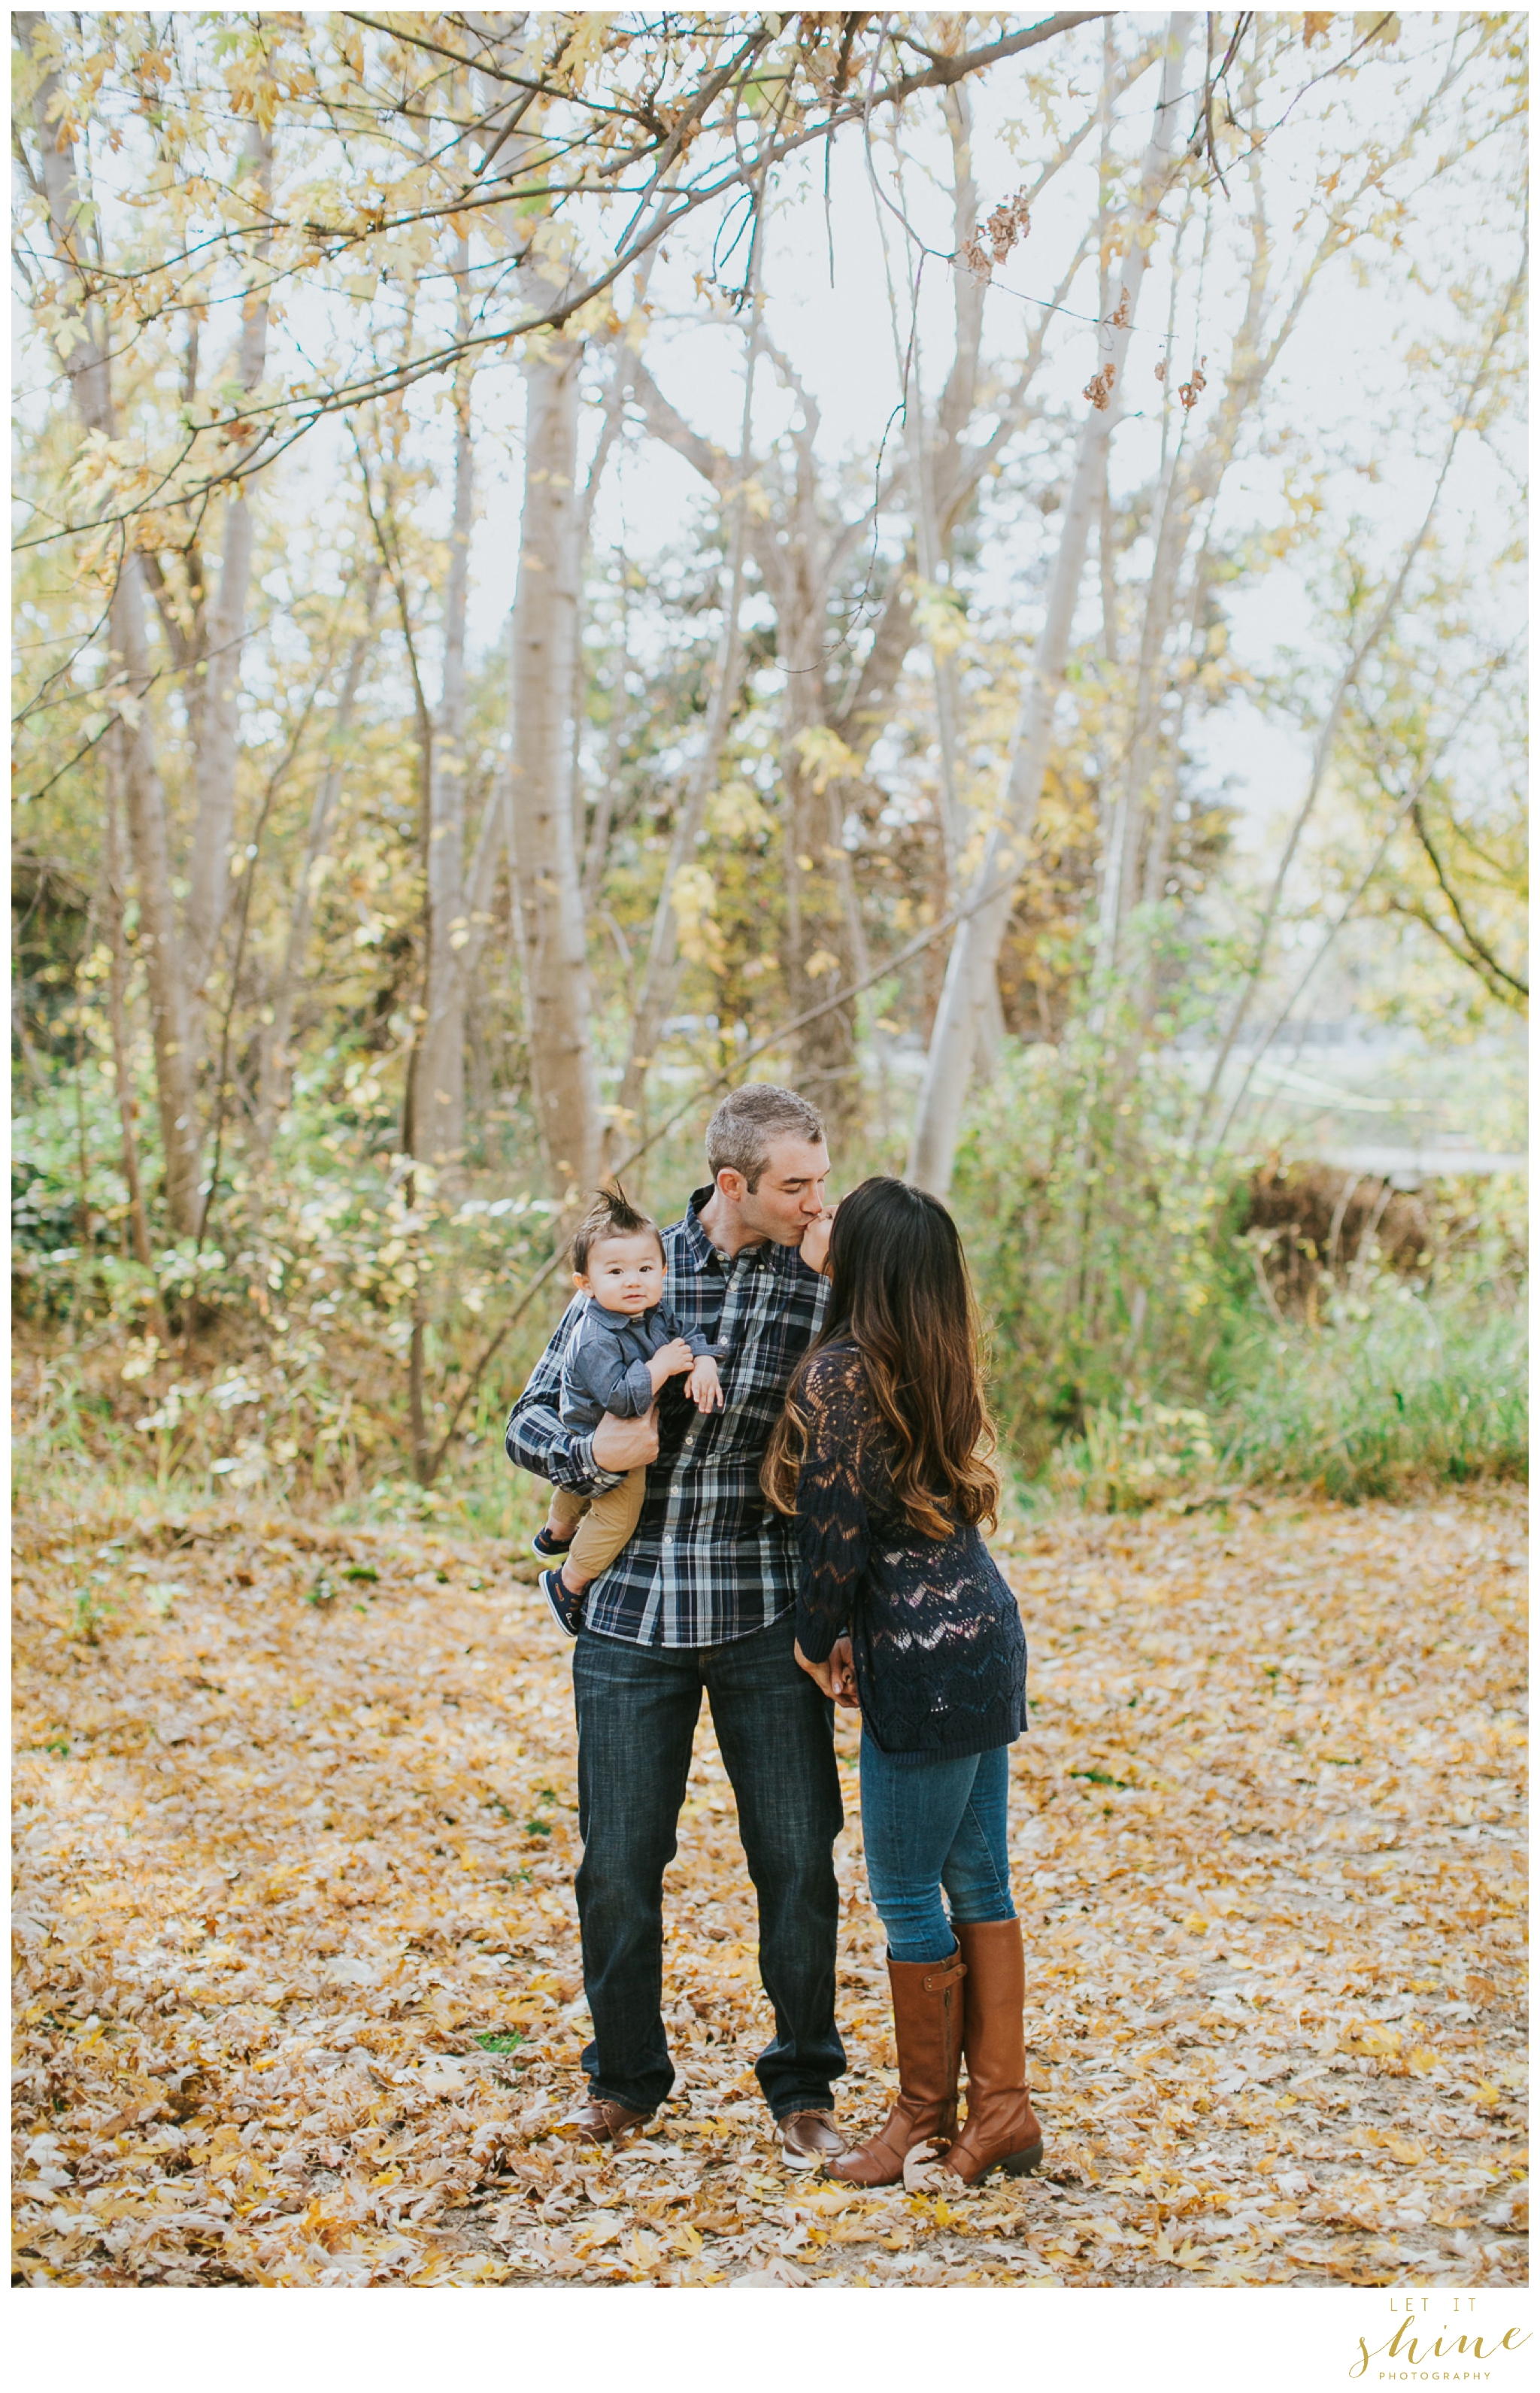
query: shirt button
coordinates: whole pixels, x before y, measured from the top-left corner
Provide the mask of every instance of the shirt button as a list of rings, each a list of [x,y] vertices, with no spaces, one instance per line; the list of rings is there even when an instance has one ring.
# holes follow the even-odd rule
[[[666,1534],[663,1538],[662,1542],[667,1546],[672,1546],[674,1541],[672,1534]]]

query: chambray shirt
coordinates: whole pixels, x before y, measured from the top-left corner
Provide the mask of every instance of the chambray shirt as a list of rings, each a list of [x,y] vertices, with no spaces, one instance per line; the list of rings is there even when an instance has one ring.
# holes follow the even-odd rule
[[[712,1192],[709,1185],[693,1193],[685,1217],[664,1231],[665,1301],[685,1334],[698,1333],[717,1353],[724,1394],[722,1411],[699,1414],[675,1380],[668,1382],[659,1404],[659,1457],[647,1468],[646,1495],[636,1534],[585,1594],[584,1623],[590,1632],[647,1646],[677,1648],[714,1645],[757,1632],[795,1604],[797,1576],[796,1525],[766,1505],[759,1485],[760,1466],[793,1368],[823,1320],[829,1284],[803,1263],[798,1249],[767,1244],[744,1249],[729,1262],[713,1248],[698,1219]],[[583,1299],[569,1307],[511,1413],[504,1443],[514,1463],[558,1485],[587,1495],[616,1482],[594,1464],[592,1433],[566,1428],[556,1409],[564,1353],[581,1315]]]
[[[558,1409],[567,1428],[594,1430],[607,1411],[624,1419],[646,1418],[655,1399],[648,1368],[648,1360],[678,1336],[685,1336],[697,1358],[713,1353],[710,1341],[681,1325],[661,1301],[638,1316],[606,1308],[590,1297],[567,1342],[560,1381]]]

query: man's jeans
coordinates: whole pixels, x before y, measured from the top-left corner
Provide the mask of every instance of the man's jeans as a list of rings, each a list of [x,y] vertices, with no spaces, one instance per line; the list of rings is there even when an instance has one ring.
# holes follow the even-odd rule
[[[833,2016],[839,1900],[831,1847],[844,1822],[832,1743],[832,1706],[793,1659],[795,1613],[790,1610],[762,1631],[707,1648],[646,1648],[580,1630],[572,1669],[579,1733],[580,1829],[585,1850],[576,1879],[585,1984],[595,2036],[581,2057],[595,2093],[647,2113],[666,2098],[674,2076],[661,2016],[662,1876],[675,1849],[702,1690],[708,1693],[718,1744],[737,1798],[743,1846],[758,1897],[761,1981],[775,2011],[776,2033],[755,2069],[773,2114],[830,2108],[832,2082],[847,2066]]]

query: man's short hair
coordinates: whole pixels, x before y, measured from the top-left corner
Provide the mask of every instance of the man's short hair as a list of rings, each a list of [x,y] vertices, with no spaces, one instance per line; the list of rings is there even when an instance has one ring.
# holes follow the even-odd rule
[[[750,1192],[756,1189],[767,1163],[770,1143],[777,1137],[793,1137],[812,1144],[822,1141],[825,1135],[824,1120],[813,1105],[790,1090],[772,1084],[750,1084],[726,1095],[713,1113],[706,1132],[706,1155],[713,1183],[721,1170],[728,1168],[741,1174]]]
[[[572,1266],[578,1274],[587,1277],[590,1256],[594,1248],[604,1240],[650,1236],[663,1252],[661,1231],[652,1218],[632,1205],[619,1187],[597,1191],[572,1237]]]

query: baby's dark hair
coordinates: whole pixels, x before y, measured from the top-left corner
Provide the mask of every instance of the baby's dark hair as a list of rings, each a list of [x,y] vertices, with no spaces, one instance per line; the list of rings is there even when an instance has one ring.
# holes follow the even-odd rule
[[[573,1236],[572,1250],[573,1270],[586,1277],[590,1253],[594,1245],[606,1239],[650,1235],[662,1251],[662,1236],[656,1222],[632,1205],[617,1183],[616,1189],[597,1191]]]

